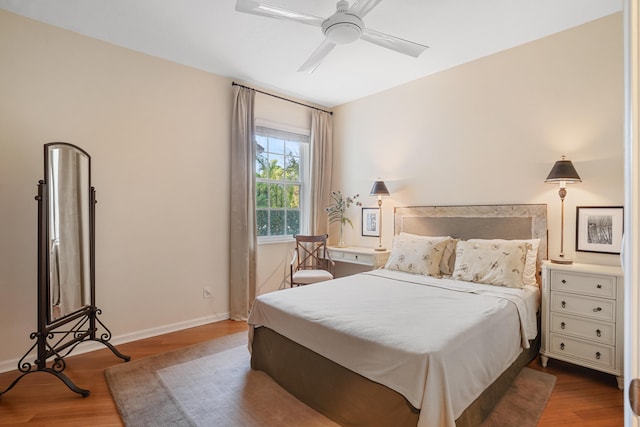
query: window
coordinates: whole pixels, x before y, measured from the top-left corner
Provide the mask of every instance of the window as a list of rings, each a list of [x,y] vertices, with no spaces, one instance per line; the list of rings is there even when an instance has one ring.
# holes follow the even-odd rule
[[[308,169],[309,135],[260,125],[256,129],[256,210],[257,234],[260,241],[273,240],[278,240],[291,237],[306,229],[305,214],[307,210],[304,196],[307,191],[306,178]]]

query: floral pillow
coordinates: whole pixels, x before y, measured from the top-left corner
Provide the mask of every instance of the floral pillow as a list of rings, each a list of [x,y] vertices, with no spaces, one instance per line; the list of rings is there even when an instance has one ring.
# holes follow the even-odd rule
[[[538,250],[540,243],[540,238],[535,239],[513,240],[506,240],[498,239],[492,240],[498,242],[514,242],[527,244],[527,254],[523,274],[522,281],[524,285],[539,286],[536,279],[537,269],[537,264]],[[483,239],[470,239],[470,242]]]
[[[387,262],[385,268],[391,270],[395,270],[417,274],[436,276],[440,276],[440,264],[446,247],[451,237],[432,237],[415,235],[403,232],[394,237],[391,253]]]
[[[529,244],[515,241],[479,240],[471,241],[458,241],[456,248],[455,268],[451,278],[467,281],[516,288],[522,288],[522,280]]]

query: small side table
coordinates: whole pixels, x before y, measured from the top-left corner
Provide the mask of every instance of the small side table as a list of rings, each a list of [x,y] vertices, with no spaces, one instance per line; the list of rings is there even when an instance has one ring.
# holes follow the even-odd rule
[[[372,248],[353,246],[338,247],[336,246],[328,246],[327,248],[333,261],[360,265],[370,267],[370,269],[376,269],[385,265],[390,254],[390,250],[381,251],[377,251]]]

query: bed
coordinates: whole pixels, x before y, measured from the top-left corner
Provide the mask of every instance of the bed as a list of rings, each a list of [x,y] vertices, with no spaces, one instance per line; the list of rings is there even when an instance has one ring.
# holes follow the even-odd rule
[[[536,356],[539,347],[538,320],[540,267],[547,254],[546,205],[493,205],[488,206],[402,207],[394,211],[394,240],[389,261],[385,268],[317,284],[261,295],[255,301],[248,319],[252,368],[264,371],[300,400],[344,426],[478,426],[506,391],[520,370]],[[487,266],[475,261],[479,253],[487,260],[490,252],[500,255]]]

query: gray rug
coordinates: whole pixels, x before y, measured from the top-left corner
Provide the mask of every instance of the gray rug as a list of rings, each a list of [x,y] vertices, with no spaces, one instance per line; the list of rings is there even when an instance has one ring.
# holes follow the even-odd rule
[[[250,370],[246,333],[239,333],[182,349],[108,368],[105,375],[115,402],[126,426],[227,426],[231,427],[242,426],[252,427],[273,426],[337,426],[332,421],[300,402],[280,387],[264,372]],[[555,376],[525,368],[516,379],[510,390],[482,426],[489,427],[535,426],[545,407],[555,383]]]
[[[315,411],[298,400],[278,385],[265,373],[251,370],[249,353],[246,346],[241,346],[203,358],[159,370],[157,374],[167,391],[189,420],[197,427],[226,426],[267,426],[271,427],[294,426],[338,426],[334,422]],[[214,408],[224,408],[219,411]]]
[[[556,383],[556,377],[552,375],[525,367],[518,375],[505,395],[480,427],[536,427]]]

